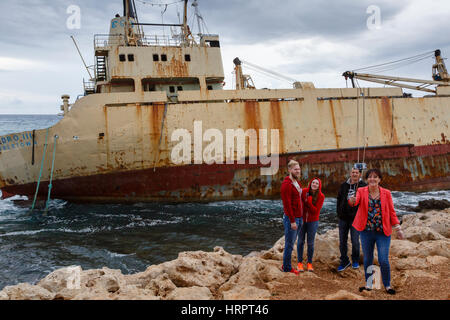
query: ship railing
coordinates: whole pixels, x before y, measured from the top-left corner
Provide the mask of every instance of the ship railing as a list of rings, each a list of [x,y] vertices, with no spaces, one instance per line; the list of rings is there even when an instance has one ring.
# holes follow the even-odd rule
[[[138,45],[141,46],[180,46],[181,44],[181,40],[180,38],[176,38],[170,37],[167,35],[153,35],[149,36],[143,36],[139,37]]]
[[[84,94],[85,96],[91,94],[95,93],[96,89],[95,88],[95,83],[96,82],[83,79]]]
[[[167,35],[153,35],[143,36],[137,35],[137,41],[136,45],[144,47],[151,46],[180,46],[182,42],[180,37],[170,37]],[[94,46],[95,50],[105,49],[112,46],[125,46],[125,40],[123,35],[106,35],[100,34],[94,36]]]
[[[125,41],[124,40],[124,36],[122,35],[109,35],[99,34],[94,36],[94,47],[96,50],[113,46],[117,46],[124,45]]]

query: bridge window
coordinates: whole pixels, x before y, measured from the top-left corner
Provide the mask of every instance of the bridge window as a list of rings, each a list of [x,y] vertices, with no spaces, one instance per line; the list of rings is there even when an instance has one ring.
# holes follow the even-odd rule
[[[161,61],[167,61],[167,55],[166,54],[162,54],[161,57]]]
[[[134,60],[134,54],[128,54],[128,61],[133,62]]]
[[[119,56],[119,60],[122,62],[126,61],[126,59],[125,54],[120,54]]]
[[[157,54],[153,54],[153,61],[159,61],[159,55]]]
[[[190,54],[186,54],[185,57],[185,61],[190,62],[191,61],[191,57]]]

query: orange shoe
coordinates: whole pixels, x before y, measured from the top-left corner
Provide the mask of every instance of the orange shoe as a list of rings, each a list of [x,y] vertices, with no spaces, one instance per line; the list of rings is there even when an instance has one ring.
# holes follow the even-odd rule
[[[297,266],[297,271],[300,272],[304,272],[304,268],[302,262],[299,262]]]
[[[307,269],[309,272],[313,272],[314,270],[312,264],[313,263],[307,263]]]

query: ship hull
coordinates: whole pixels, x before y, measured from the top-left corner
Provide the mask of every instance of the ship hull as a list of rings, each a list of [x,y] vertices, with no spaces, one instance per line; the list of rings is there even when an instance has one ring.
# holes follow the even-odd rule
[[[59,180],[53,182],[52,197],[77,202],[104,202],[113,203],[154,202],[201,202],[255,199],[276,199],[280,197],[281,183],[286,174],[285,166],[291,158],[300,162],[302,169],[301,185],[306,185],[311,178],[318,177],[322,180],[324,193],[330,197],[335,197],[341,183],[345,181],[354,162],[365,160],[369,168],[379,168],[383,173],[382,185],[391,190],[420,192],[434,190],[450,189],[450,177],[448,173],[450,158],[450,144],[439,144],[427,146],[399,145],[392,146],[372,147],[365,149],[324,150],[311,152],[299,152],[280,155],[280,171],[272,176],[260,175],[261,164],[202,164],[127,171],[87,176],[80,176]],[[32,198],[36,190],[36,183],[9,186],[2,189],[5,195],[25,195]],[[48,182],[41,182],[38,196],[43,199],[47,197]]]
[[[297,159],[302,167],[302,185],[314,177],[323,179],[323,190],[327,196],[335,196],[340,184],[347,178],[354,162],[366,162],[369,168],[379,168],[383,174],[383,186],[392,190],[425,191],[450,188],[450,142],[446,135],[450,121],[449,114],[450,98],[445,96],[422,98],[404,98],[400,89],[370,88],[365,90],[365,98],[360,98],[361,92],[355,89],[240,90],[185,91],[178,94],[178,103],[169,103],[164,92],[94,94],[80,99],[58,123],[48,129],[12,134],[0,138],[0,189],[7,195],[25,195],[32,198],[41,175],[39,198],[47,198],[49,176],[53,176],[51,197],[82,202],[135,202],[150,201],[175,202],[217,201],[261,198],[279,198],[280,185],[286,174],[288,159]],[[279,170],[270,175],[262,174],[264,158],[268,153],[279,156]],[[233,135],[240,131],[243,139],[241,144]],[[253,142],[257,143],[257,150],[249,147]],[[261,148],[265,137],[267,143],[266,148]],[[210,161],[213,154],[219,161]],[[274,169],[272,160],[267,166]],[[368,145],[366,149],[354,147]],[[255,139],[249,139],[253,131]]]

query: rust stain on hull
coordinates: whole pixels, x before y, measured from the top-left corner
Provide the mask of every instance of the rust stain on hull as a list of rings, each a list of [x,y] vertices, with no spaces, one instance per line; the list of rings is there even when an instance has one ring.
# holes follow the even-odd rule
[[[380,124],[382,130],[381,131],[384,135],[386,144],[399,144],[398,136],[397,133],[396,128],[394,124],[394,105],[389,98],[383,97],[381,100],[381,106],[377,107]]]
[[[299,161],[306,176],[301,185],[305,185],[313,177],[320,177],[323,182],[323,190],[327,196],[335,197],[340,185],[347,177],[349,170],[357,157],[357,150],[335,150],[331,151],[280,155],[280,170],[275,176],[260,176],[261,164],[197,165],[158,168],[156,172],[150,169],[120,172],[54,181],[52,195],[56,198],[74,201],[93,202],[124,202],[147,201],[191,202],[200,201],[217,201],[234,199],[279,198],[280,185],[286,173],[283,168],[289,159],[293,158]],[[436,189],[450,189],[450,177],[448,173],[450,158],[450,145],[439,145],[415,147],[411,145],[371,148],[366,150],[366,161],[369,168],[380,168],[384,175],[383,186],[392,190],[424,191]],[[35,190],[36,183],[18,186],[8,186],[2,189],[10,194],[16,194],[32,196]],[[46,198],[48,182],[42,182],[39,197]]]
[[[284,142],[284,130],[282,118],[282,114],[281,105],[280,101],[271,101],[270,104],[270,125],[271,129],[278,129],[279,131],[279,151],[280,153],[284,153],[285,149]]]

